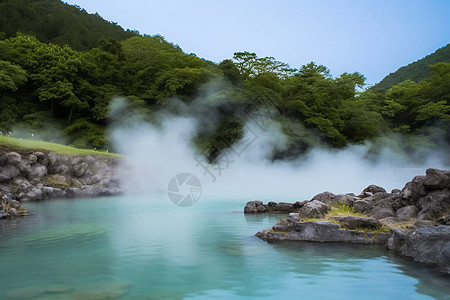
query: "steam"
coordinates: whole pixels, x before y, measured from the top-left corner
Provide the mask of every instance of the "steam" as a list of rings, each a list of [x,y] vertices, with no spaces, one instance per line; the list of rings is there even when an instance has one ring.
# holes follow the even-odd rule
[[[168,182],[179,173],[189,173],[195,175],[202,183],[202,199],[228,199],[274,201],[293,201],[310,199],[316,194],[326,191],[337,193],[359,193],[371,183],[384,187],[388,191],[395,188],[400,189],[415,176],[423,174],[428,167],[448,168],[436,153],[429,154],[421,163],[414,163],[399,156],[388,147],[378,146],[376,158],[366,159],[376,143],[384,142],[381,140],[356,146],[351,146],[343,150],[331,150],[327,148],[316,148],[297,160],[272,162],[270,158],[274,149],[282,150],[287,141],[277,122],[268,121],[263,127],[253,121],[248,121],[245,126],[245,134],[241,141],[233,146],[221,155],[215,164],[209,164],[203,156],[195,151],[192,144],[192,139],[198,131],[210,126],[214,126],[214,110],[207,111],[204,100],[208,92],[189,106],[175,99],[170,102],[178,111],[176,115],[165,112],[154,115],[152,122],[132,121],[136,118],[117,118],[111,134],[116,150],[127,156],[123,186],[127,191],[154,193],[167,193]],[[120,116],[126,115],[126,100],[117,97],[111,107],[111,115]],[[123,112],[116,112],[118,106]],[[208,123],[205,119],[213,119]]]

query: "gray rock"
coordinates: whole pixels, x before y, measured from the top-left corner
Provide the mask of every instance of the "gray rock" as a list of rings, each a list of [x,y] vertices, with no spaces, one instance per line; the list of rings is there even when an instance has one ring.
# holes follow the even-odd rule
[[[434,224],[434,222],[430,220],[416,220],[416,221],[414,225],[418,227],[423,226],[433,226]]]
[[[337,202],[336,199],[336,195],[330,192],[326,191],[326,192],[321,193],[314,196],[311,201],[316,200],[326,204],[328,204],[332,203]]]
[[[386,193],[386,190],[383,188],[379,186],[375,185],[370,185],[364,189],[358,197],[360,198],[364,198],[372,196],[378,193]]]
[[[347,216],[335,216],[331,218],[339,222],[344,227],[349,229],[362,228],[375,229],[380,227],[381,225],[380,221],[379,221],[374,218],[365,217]]]
[[[426,170],[426,175],[424,179],[423,184],[427,189],[432,190],[450,189],[450,170],[443,170],[433,169],[431,168]]]
[[[12,208],[9,210],[9,214],[13,217],[18,216],[19,214],[18,210],[16,208]]]
[[[437,220],[437,223],[441,225],[450,225],[450,215],[443,217]]]
[[[415,176],[411,182],[406,183],[405,187],[402,190],[401,194],[400,194],[403,202],[403,206],[412,205],[416,204],[418,199],[426,195],[427,194],[427,190],[425,188],[424,184],[424,180],[425,176]]]
[[[401,208],[396,211],[396,215],[402,220],[405,221],[416,218],[419,211],[419,210],[420,209],[413,205],[409,205]]]
[[[33,154],[31,154],[30,156],[29,154],[28,160],[30,164],[35,164],[38,160],[37,156]]]
[[[20,169],[14,165],[9,164],[1,168],[0,175],[0,183],[6,183],[20,175]]]
[[[16,152],[12,152],[5,154],[6,159],[8,164],[16,166],[19,166],[22,160],[22,158],[20,154]]]
[[[300,217],[303,218],[323,218],[326,213],[327,213],[329,209],[328,205],[320,201],[316,200],[312,200],[304,205],[299,212]]]
[[[77,165],[83,163],[83,158],[81,157],[75,157],[75,159],[74,157],[70,163],[72,166]]]
[[[61,164],[56,167],[55,173],[63,175],[68,174],[70,171],[70,167],[68,165],[64,164]]]
[[[5,202],[14,208],[17,209],[21,207],[21,203],[19,201],[15,200],[6,200]]]
[[[10,214],[7,213],[1,210],[0,211],[0,219],[5,219],[10,217]]]
[[[385,218],[380,220],[380,223],[384,225],[389,227],[394,226],[400,224],[402,224],[404,221],[398,217],[387,217]]]
[[[435,220],[441,217],[450,210],[450,190],[445,189],[443,190],[436,190],[429,192],[426,196],[422,197],[418,200],[418,205],[421,209],[418,215],[418,219],[425,220]]]
[[[364,200],[357,200],[359,201],[355,201],[353,207],[356,212],[362,213],[368,210],[369,210],[370,206],[371,206],[368,201]]]
[[[254,213],[258,212],[257,207],[258,205],[262,205],[262,201],[249,201],[244,208],[244,213]]]
[[[436,264],[450,274],[450,226],[438,225],[440,226],[422,226],[414,230],[406,232],[399,229],[393,229],[392,231],[393,235],[388,242],[389,249],[399,251],[402,255],[410,257],[419,262],[430,263]]]
[[[72,166],[76,177],[80,177],[84,175],[88,169],[89,167],[89,165],[88,164],[83,162],[84,163],[80,163]],[[73,162],[71,163],[73,164]]]
[[[285,232],[277,232],[275,225],[272,230],[267,230],[259,232],[255,235],[262,239],[271,241],[276,240],[290,240],[303,241],[326,242],[335,242],[358,243],[368,244],[379,243],[386,243],[389,236],[387,233],[382,233],[374,234],[370,232],[365,232],[353,230],[344,230],[340,229],[340,225],[329,221],[315,221],[311,222],[292,222],[292,230]]]

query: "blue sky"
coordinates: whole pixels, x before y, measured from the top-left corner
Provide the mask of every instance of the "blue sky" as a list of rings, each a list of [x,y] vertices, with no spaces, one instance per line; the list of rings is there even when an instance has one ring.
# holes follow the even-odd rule
[[[335,77],[344,72],[359,72],[367,77],[367,83],[372,84],[379,82],[383,77],[401,67],[430,54],[450,42],[450,0],[277,0],[158,0],[71,0],[66,3],[79,5],[90,13],[98,12],[105,20],[116,22],[126,29],[136,29],[142,34],[160,34],[172,43],[177,44],[187,53],[194,53],[200,57],[216,62],[231,58],[236,51],[246,51],[255,52],[259,57],[272,56],[296,69],[311,61],[325,65]]]

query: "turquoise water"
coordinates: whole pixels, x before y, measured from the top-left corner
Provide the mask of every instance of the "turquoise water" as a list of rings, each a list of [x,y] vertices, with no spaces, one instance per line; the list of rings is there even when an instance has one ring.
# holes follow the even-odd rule
[[[280,216],[255,215],[247,216],[242,213],[246,201],[210,201],[203,199],[191,208],[177,208],[163,196],[123,196],[94,199],[58,200],[26,204],[33,215],[0,223],[0,299],[221,299],[282,299],[286,298],[313,299],[450,299],[450,278],[435,272],[430,268],[393,255],[380,247],[306,243],[274,244],[264,242],[253,236],[257,231],[271,227]]]

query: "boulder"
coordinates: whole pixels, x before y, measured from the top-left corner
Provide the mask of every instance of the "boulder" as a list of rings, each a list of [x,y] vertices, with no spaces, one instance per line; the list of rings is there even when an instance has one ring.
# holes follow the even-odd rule
[[[423,183],[424,187],[428,189],[429,190],[433,190],[450,189],[450,170],[443,170],[433,169],[431,168],[426,170],[426,175],[424,178]]]
[[[28,160],[31,165],[36,163],[38,160],[37,156],[33,154],[30,154],[28,158]]]
[[[446,272],[450,273],[450,226],[438,225],[440,226],[422,226],[410,231],[406,231],[399,229],[392,229],[392,235],[388,242],[388,249],[399,251],[402,255],[410,257],[416,261],[420,262],[437,264],[439,266]]]
[[[398,209],[396,212],[397,217],[401,219],[403,221],[405,221],[416,218],[419,211],[419,210],[420,209],[413,205],[409,205]]]
[[[17,177],[20,173],[20,169],[16,166],[15,165],[7,164],[7,165],[1,168],[0,175],[0,183],[6,183]]]
[[[418,199],[426,195],[427,191],[424,185],[425,176],[415,176],[412,181],[407,183],[400,194],[402,199],[403,205],[403,206],[412,205],[416,204]]]
[[[11,206],[12,208],[19,209],[21,207],[21,203],[19,201],[15,200],[6,200],[5,202]]]
[[[258,212],[257,206],[262,205],[262,201],[249,201],[244,208],[244,213],[254,213]]]
[[[7,213],[1,210],[0,211],[0,219],[5,219],[10,217],[10,214]]]
[[[331,218],[337,221],[343,226],[348,229],[363,228],[371,229],[375,229],[381,227],[381,223],[377,219],[368,217],[346,216],[335,216]]]
[[[375,194],[380,193],[386,193],[386,190],[383,188],[379,186],[375,185],[370,185],[364,189],[358,197],[360,198],[364,198],[372,196]]]
[[[450,211],[450,189],[445,189],[443,190],[435,190],[430,192],[425,196],[421,197],[418,201],[418,205],[421,209],[418,215],[418,219],[425,220],[435,220],[441,217],[446,213]]]
[[[316,200],[312,200],[304,205],[300,210],[298,215],[302,218],[323,218],[326,213],[327,213],[329,209],[328,205],[320,201]]]
[[[286,225],[289,230],[277,231],[278,227],[274,226],[271,230],[265,230],[257,233],[256,236],[260,237],[261,239],[270,241],[281,240],[309,241],[320,242],[337,242],[370,244],[377,243],[386,243],[389,236],[387,233],[374,233],[362,231],[350,230],[342,230],[338,224],[328,221],[313,221],[309,222],[292,222],[290,228]]]
[[[437,224],[444,225],[450,225],[450,215],[446,215],[448,216],[445,216],[437,220]]]
[[[6,160],[8,164],[15,166],[19,166],[21,164],[22,158],[20,154],[16,152],[12,152],[5,154]]]
[[[73,165],[73,169],[74,172],[76,177],[80,177],[84,175],[88,169],[89,167],[89,165],[88,164],[83,162],[84,163],[78,163],[80,164]],[[73,162],[71,163],[73,164]]]

